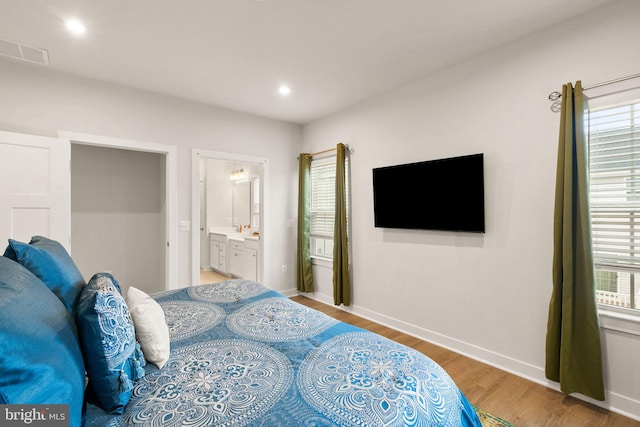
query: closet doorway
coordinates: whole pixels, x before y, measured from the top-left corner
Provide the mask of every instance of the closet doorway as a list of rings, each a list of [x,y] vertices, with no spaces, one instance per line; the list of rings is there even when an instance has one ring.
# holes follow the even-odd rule
[[[177,227],[175,219],[176,183],[176,150],[173,146],[67,132],[60,132],[60,136],[71,140],[71,235],[76,261],[87,281],[95,272],[108,271],[119,281],[125,293],[128,286],[134,286],[148,293],[152,293],[177,288],[177,253],[175,249],[177,238]]]
[[[228,277],[242,277],[264,283],[266,259],[264,244],[267,227],[265,215],[265,206],[268,200],[266,192],[268,177],[267,158],[237,154],[193,149],[192,157],[192,285],[200,284],[201,272],[209,271],[224,274]]]

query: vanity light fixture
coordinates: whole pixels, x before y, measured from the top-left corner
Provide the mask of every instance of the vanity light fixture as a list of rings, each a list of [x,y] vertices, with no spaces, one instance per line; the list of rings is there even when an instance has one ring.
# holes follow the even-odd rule
[[[242,169],[233,170],[230,175],[230,180],[238,182],[244,181],[248,180],[246,172],[241,168]]]
[[[65,25],[68,30],[74,35],[79,36],[83,35],[86,33],[87,29],[86,25],[79,20],[74,18],[69,18],[71,19],[66,20]]]

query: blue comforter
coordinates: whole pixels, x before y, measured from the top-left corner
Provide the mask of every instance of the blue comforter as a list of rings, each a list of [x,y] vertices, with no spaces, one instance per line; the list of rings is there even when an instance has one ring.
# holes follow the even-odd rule
[[[122,416],[108,415],[92,404],[86,404],[85,425],[138,426],[263,426],[267,427],[310,426],[482,426],[474,410],[445,371],[425,355],[378,335],[341,322],[297,303],[255,282],[244,280],[230,280],[225,282],[199,286],[161,293],[154,296],[164,310],[171,337],[171,357],[161,371],[147,363],[146,374],[135,385],[132,398]]]

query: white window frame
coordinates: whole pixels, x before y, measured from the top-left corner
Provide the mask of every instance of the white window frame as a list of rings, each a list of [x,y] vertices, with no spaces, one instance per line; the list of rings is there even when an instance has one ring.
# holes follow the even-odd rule
[[[335,181],[336,159],[334,156],[311,160],[311,180],[310,233],[311,257],[330,261],[333,256],[333,235],[335,200]]]
[[[596,296],[603,327],[636,334],[640,333],[640,235],[635,233],[636,222],[640,234],[640,218],[636,221],[633,211],[637,210],[640,217],[640,198],[635,195],[636,188],[640,193],[640,166],[637,171],[633,166],[628,170],[623,167],[631,161],[614,164],[610,161],[621,160],[614,155],[631,155],[637,149],[640,160],[640,98],[630,97],[622,102],[613,99],[607,103],[606,96],[604,101],[598,100],[599,107],[592,107],[585,113],[585,128],[589,153],[590,195],[593,249],[596,274]],[[615,290],[598,289],[605,285],[599,281],[607,276],[615,279]],[[638,254],[635,254],[634,239],[638,239]],[[629,253],[625,253],[625,247],[629,247]],[[631,186],[636,176],[635,186]],[[626,324],[622,330],[620,324]],[[614,127],[614,120],[619,124]]]
[[[311,175],[310,238],[311,257],[313,262],[320,261],[320,265],[333,262],[333,234],[334,230],[336,155],[311,159]],[[346,179],[347,223],[350,224],[350,162],[347,156],[345,167]]]

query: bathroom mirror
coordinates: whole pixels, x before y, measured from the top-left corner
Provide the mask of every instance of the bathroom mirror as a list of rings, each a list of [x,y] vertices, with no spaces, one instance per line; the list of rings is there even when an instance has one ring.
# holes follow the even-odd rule
[[[232,199],[233,197],[232,208],[233,226],[243,225],[244,226],[251,224],[251,181],[246,181],[244,182],[236,182],[233,184]]]

